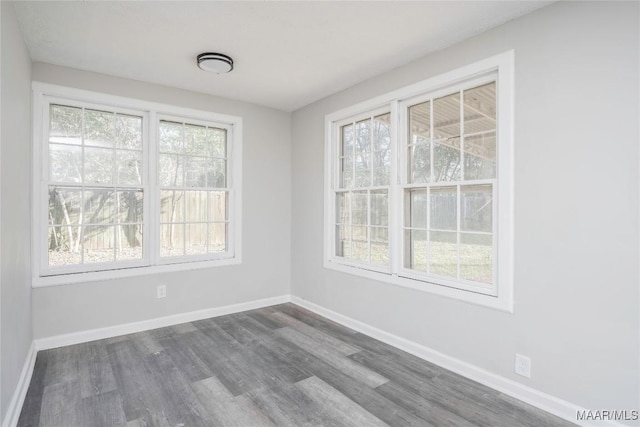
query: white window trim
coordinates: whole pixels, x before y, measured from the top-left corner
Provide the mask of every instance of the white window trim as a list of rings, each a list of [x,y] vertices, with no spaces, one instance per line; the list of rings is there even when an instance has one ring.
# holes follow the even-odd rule
[[[32,82],[33,98],[32,136],[33,142],[32,165],[32,287],[40,287],[107,280],[127,277],[240,264],[242,259],[242,117],[234,116],[152,102],[39,82]],[[108,107],[114,110],[136,110],[135,114],[144,114],[148,128],[143,133],[143,160],[148,178],[145,186],[145,206],[155,206],[159,196],[159,190],[156,184],[156,163],[149,160],[148,150],[158,150],[149,141],[157,139],[158,117],[174,116],[186,120],[223,123],[231,133],[229,158],[233,160],[229,181],[229,226],[228,231],[229,251],[216,258],[215,254],[204,256],[187,256],[174,259],[159,259],[158,240],[157,232],[150,232],[159,228],[159,218],[154,218],[149,209],[144,210],[144,231],[148,237],[142,261],[109,263],[115,269],[87,272],[62,273],[46,276],[42,275],[42,262],[47,260],[47,252],[43,252],[44,226],[41,217],[45,202],[42,198],[42,189],[46,182],[43,167],[44,144],[47,139],[44,125],[45,107],[49,103],[44,98],[59,98],[61,102],[92,104],[102,108]]]
[[[323,264],[325,268],[400,286],[427,292],[513,313],[513,211],[514,180],[513,166],[514,136],[513,132],[514,112],[514,52],[511,50],[385,94],[329,114],[325,118],[324,247]],[[455,279],[450,286],[428,282],[426,278],[400,266],[401,237],[398,232],[402,227],[403,209],[399,161],[402,151],[399,140],[401,122],[400,117],[401,104],[411,99],[481,77],[488,73],[496,73],[498,129],[497,133],[500,137],[497,147],[497,198],[494,202],[495,209],[494,222],[497,232],[495,270],[497,281],[494,294],[465,290],[455,287]],[[335,138],[337,130],[336,124],[344,119],[382,108],[391,109],[391,135],[392,153],[391,186],[389,198],[389,242],[391,261],[390,267],[376,268],[367,264],[361,264],[334,256],[335,246],[335,201],[333,196],[336,171],[334,159],[336,149]]]

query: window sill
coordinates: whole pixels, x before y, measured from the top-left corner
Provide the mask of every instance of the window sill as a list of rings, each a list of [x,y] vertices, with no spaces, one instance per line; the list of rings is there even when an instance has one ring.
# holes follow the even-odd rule
[[[461,301],[511,313],[513,313],[513,299],[506,295],[501,295],[499,291],[497,296],[459,289],[428,282],[423,279],[404,277],[386,272],[375,271],[360,267],[349,265],[331,260],[325,260],[324,267],[328,269],[389,284],[442,296]]]
[[[193,270],[216,267],[241,264],[241,257],[237,256],[230,258],[212,260],[183,262],[150,266],[134,267],[102,271],[55,275],[47,276],[34,276],[32,280],[32,288],[66,285],[80,283],[101,281],[133,277],[163,273],[180,271]]]

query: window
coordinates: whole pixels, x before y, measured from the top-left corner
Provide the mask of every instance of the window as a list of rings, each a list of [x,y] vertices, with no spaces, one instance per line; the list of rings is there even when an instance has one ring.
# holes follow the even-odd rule
[[[227,129],[218,126],[197,125],[175,120],[160,120],[159,129],[159,160],[158,175],[160,191],[160,257],[204,256],[208,254],[224,253],[227,249],[227,225],[228,221],[227,202],[230,194],[226,185],[227,167],[226,149],[227,143]]]
[[[388,227],[388,204],[390,177],[390,161],[391,147],[389,129],[390,112],[383,113],[344,123],[340,127],[340,147],[338,162],[340,166],[338,183],[335,195],[336,199],[336,255],[345,259],[375,265],[385,266],[389,264]]]
[[[46,285],[172,270],[240,263],[239,247],[240,223],[239,207],[240,193],[241,118],[232,117],[42,84],[34,83],[34,261],[34,285]]]
[[[512,213],[512,102],[511,98],[512,54],[506,53],[338,112],[327,116],[325,267],[436,293],[510,311],[512,307],[512,247],[511,243]]]

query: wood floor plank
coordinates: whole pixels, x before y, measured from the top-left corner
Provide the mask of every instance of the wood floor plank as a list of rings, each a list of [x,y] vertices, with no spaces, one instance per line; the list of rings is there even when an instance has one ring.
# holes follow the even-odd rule
[[[264,413],[268,415],[271,420],[275,425],[285,427],[308,426],[339,427],[333,419],[325,417],[323,413],[325,409],[320,406],[312,399],[292,384],[282,383],[275,387],[271,388],[263,388],[254,390],[247,394],[252,403]]]
[[[274,311],[279,311],[288,315],[307,324],[346,342],[354,342],[349,338],[358,332],[356,331],[303,308],[292,304],[282,304],[274,306],[268,308]]]
[[[269,417],[257,408],[246,395],[234,397],[216,377],[211,377],[194,383],[193,382],[192,387],[208,413],[211,425],[235,427],[254,426],[275,426]]]
[[[289,327],[278,329],[277,333],[308,352],[315,355],[341,370],[343,374],[351,377],[370,387],[374,388],[388,381],[388,379],[360,365],[345,357],[333,349],[326,348],[319,345],[312,339]]]
[[[431,425],[441,427],[472,427],[477,424],[471,422],[446,408],[440,406],[400,386],[391,380],[390,382],[382,385],[376,389],[377,392],[391,401],[420,417]]]
[[[159,340],[160,345],[169,355],[177,366],[179,366],[188,381],[192,382],[204,379],[212,376],[213,374],[207,363],[201,359],[196,352],[199,347],[197,343],[198,339],[201,338],[197,329],[195,331],[177,335],[171,335]]]
[[[261,324],[265,327],[272,330],[277,329],[283,326],[269,318],[265,311],[259,309],[255,310],[244,312],[245,316],[246,316]]]
[[[136,420],[143,425],[154,426],[171,426],[164,409],[164,403],[158,390],[163,384],[157,384],[151,367],[143,356],[131,342],[127,340],[106,345],[119,392],[122,397],[122,405],[127,421],[132,421]]]
[[[281,312],[277,312],[270,314],[270,317],[287,326],[307,336],[315,341],[319,345],[325,346],[332,349],[341,354],[346,356],[356,353],[362,349],[348,344],[340,340],[290,316]]]
[[[355,354],[348,356],[351,360],[397,383],[404,384],[410,384],[415,388],[419,387],[423,384],[431,381],[437,375],[434,373],[417,372],[403,365],[401,359],[393,359],[383,358],[367,350],[363,350]]]
[[[75,381],[65,381],[54,383],[46,386],[44,391],[40,416],[40,421],[39,425],[43,427],[64,426],[68,425],[71,426],[80,425],[80,420],[76,410],[76,406],[81,399],[80,392],[78,385]]]
[[[413,426],[430,427],[430,425],[420,418],[377,393],[371,388],[364,385],[350,377],[346,376],[338,369],[313,355],[303,351],[292,352],[288,355],[298,366],[302,366],[306,369],[325,382],[378,418],[391,426]]]
[[[82,398],[76,410],[78,418],[79,426],[108,427],[125,426],[127,422],[122,405],[122,401],[118,392],[114,390]]]
[[[79,357],[79,370],[78,374],[81,391],[81,397],[85,398],[116,390],[116,385],[105,344],[97,341],[89,343],[85,346],[86,352]]]
[[[393,426],[520,427],[567,426],[572,424],[524,403],[292,304],[283,304],[265,308],[39,352],[18,425],[22,427],[51,426],[77,427],[252,426]]]
[[[158,393],[162,402],[162,410],[172,426],[176,426],[181,425],[199,427],[197,426],[208,426],[207,413],[203,406],[191,388],[189,383],[167,353],[163,351],[147,357],[147,362],[149,366],[155,382],[158,386]]]
[[[342,426],[360,427],[362,426],[381,427],[389,425],[379,419],[326,383],[314,376],[296,383],[296,386],[314,401],[319,406],[324,409],[323,414],[324,418],[329,419],[334,419],[336,424]]]

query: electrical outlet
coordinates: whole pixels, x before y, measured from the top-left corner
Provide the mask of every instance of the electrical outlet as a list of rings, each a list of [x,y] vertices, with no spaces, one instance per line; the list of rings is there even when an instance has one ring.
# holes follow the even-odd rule
[[[528,357],[519,354],[515,354],[515,373],[524,377],[529,378],[531,377],[531,359]]]
[[[167,292],[166,285],[158,285],[157,288],[157,299],[164,298],[167,296]]]

